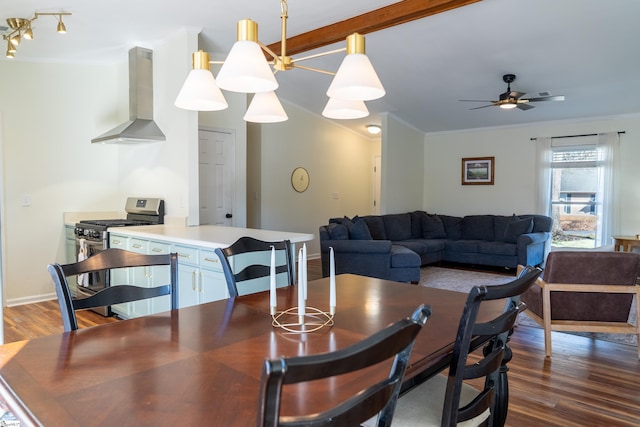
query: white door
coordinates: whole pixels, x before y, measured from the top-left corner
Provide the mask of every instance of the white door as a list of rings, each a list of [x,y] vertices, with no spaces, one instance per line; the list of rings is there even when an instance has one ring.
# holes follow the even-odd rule
[[[381,176],[381,156],[374,156],[373,175],[373,198],[372,215],[380,215],[380,198]]]
[[[232,226],[232,219],[233,193],[235,172],[234,168],[235,160],[235,139],[234,134],[227,132],[199,129],[199,212],[201,225],[217,225]]]

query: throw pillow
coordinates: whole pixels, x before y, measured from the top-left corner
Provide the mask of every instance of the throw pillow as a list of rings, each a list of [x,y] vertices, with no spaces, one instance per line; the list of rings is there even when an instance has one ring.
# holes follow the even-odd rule
[[[506,225],[503,241],[509,243],[516,243],[517,239],[520,235],[530,233],[533,229],[533,218],[521,219],[514,215],[511,221]]]
[[[366,223],[362,219],[356,216],[351,220],[347,220],[342,223],[346,226],[349,233],[349,238],[353,240],[372,240],[372,238]]]
[[[327,226],[327,230],[331,239],[334,240],[348,240],[349,236],[347,228],[344,225],[336,223],[331,223]]]
[[[443,223],[439,216],[435,215],[427,215],[422,216],[421,220],[422,232],[422,238],[427,239],[438,239],[447,237]]]

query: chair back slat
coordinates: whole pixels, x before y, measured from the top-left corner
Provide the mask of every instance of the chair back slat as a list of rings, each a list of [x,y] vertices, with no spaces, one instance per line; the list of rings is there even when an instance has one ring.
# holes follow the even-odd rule
[[[277,283],[282,284],[283,282],[288,286],[293,284],[293,269],[291,249],[291,242],[287,240],[271,242],[264,241],[250,237],[246,236],[240,238],[227,248],[216,248],[215,251],[220,259],[230,297],[234,297],[245,294],[268,289],[268,282],[266,278],[270,277],[272,248],[275,249]],[[266,284],[266,286],[251,284],[257,279],[265,279],[261,282]]]
[[[78,330],[78,325],[75,310],[94,308],[135,301],[167,295],[171,296],[171,310],[178,309],[177,274],[177,253],[154,255],[148,255],[131,252],[115,248],[109,248],[80,262],[62,265],[58,264],[50,264],[47,268],[53,280],[61,312],[64,331]],[[107,270],[134,267],[142,267],[161,266],[168,265],[170,272],[169,284],[149,288],[131,285],[120,285],[107,287],[86,298],[78,299],[73,298],[67,278],[79,274],[91,274]]]
[[[324,354],[301,357],[295,357],[266,360],[263,365],[260,394],[257,426],[293,426],[359,425],[378,414],[377,426],[390,426],[394,411],[415,338],[431,314],[429,306],[421,305],[410,318],[403,319],[374,334],[358,343],[344,349]],[[384,379],[372,378],[372,384],[328,410],[318,413],[296,416],[280,416],[282,387],[286,384],[291,384],[333,377],[366,368],[388,360],[392,360],[391,372]]]

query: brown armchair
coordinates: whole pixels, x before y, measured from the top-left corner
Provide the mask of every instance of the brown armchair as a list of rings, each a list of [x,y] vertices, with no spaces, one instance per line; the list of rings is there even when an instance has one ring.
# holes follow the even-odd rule
[[[544,328],[546,357],[551,357],[551,331],[569,331],[636,334],[640,338],[640,329],[638,325],[640,313],[638,277],[640,276],[640,254],[624,252],[608,252],[578,251],[564,252],[551,252],[548,256],[543,274],[532,287],[520,297],[526,304],[528,309],[525,313]],[[636,298],[635,311],[636,317],[635,325],[628,322],[634,294]],[[637,353],[640,359],[640,345]]]

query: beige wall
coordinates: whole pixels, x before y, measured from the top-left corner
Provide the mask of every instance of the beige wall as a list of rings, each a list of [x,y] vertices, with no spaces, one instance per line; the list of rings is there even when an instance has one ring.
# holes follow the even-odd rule
[[[319,226],[327,223],[329,218],[339,216],[366,215],[372,213],[372,168],[374,155],[379,153],[379,140],[365,138],[341,126],[332,123],[315,114],[283,102],[289,118],[288,122],[265,125],[254,125],[250,126],[249,156],[248,181],[248,194],[258,215],[249,215],[253,225],[266,229],[318,234]],[[308,190],[299,194],[293,189],[290,181],[292,172],[296,167],[304,167],[309,172],[310,182]],[[308,245],[309,256],[319,255],[319,243],[317,238]]]
[[[620,180],[618,184],[621,196],[621,227],[615,233],[635,235],[640,232],[640,169],[637,164],[640,157],[640,116],[627,116],[615,118],[559,122],[540,123],[528,126],[437,134],[427,134],[425,138],[424,207],[428,212],[457,215],[493,213],[507,215],[514,213],[535,213],[536,197],[535,142],[530,138],[588,134],[604,132],[625,131],[621,138],[620,153]],[[461,158],[495,156],[495,185],[461,186]]]

